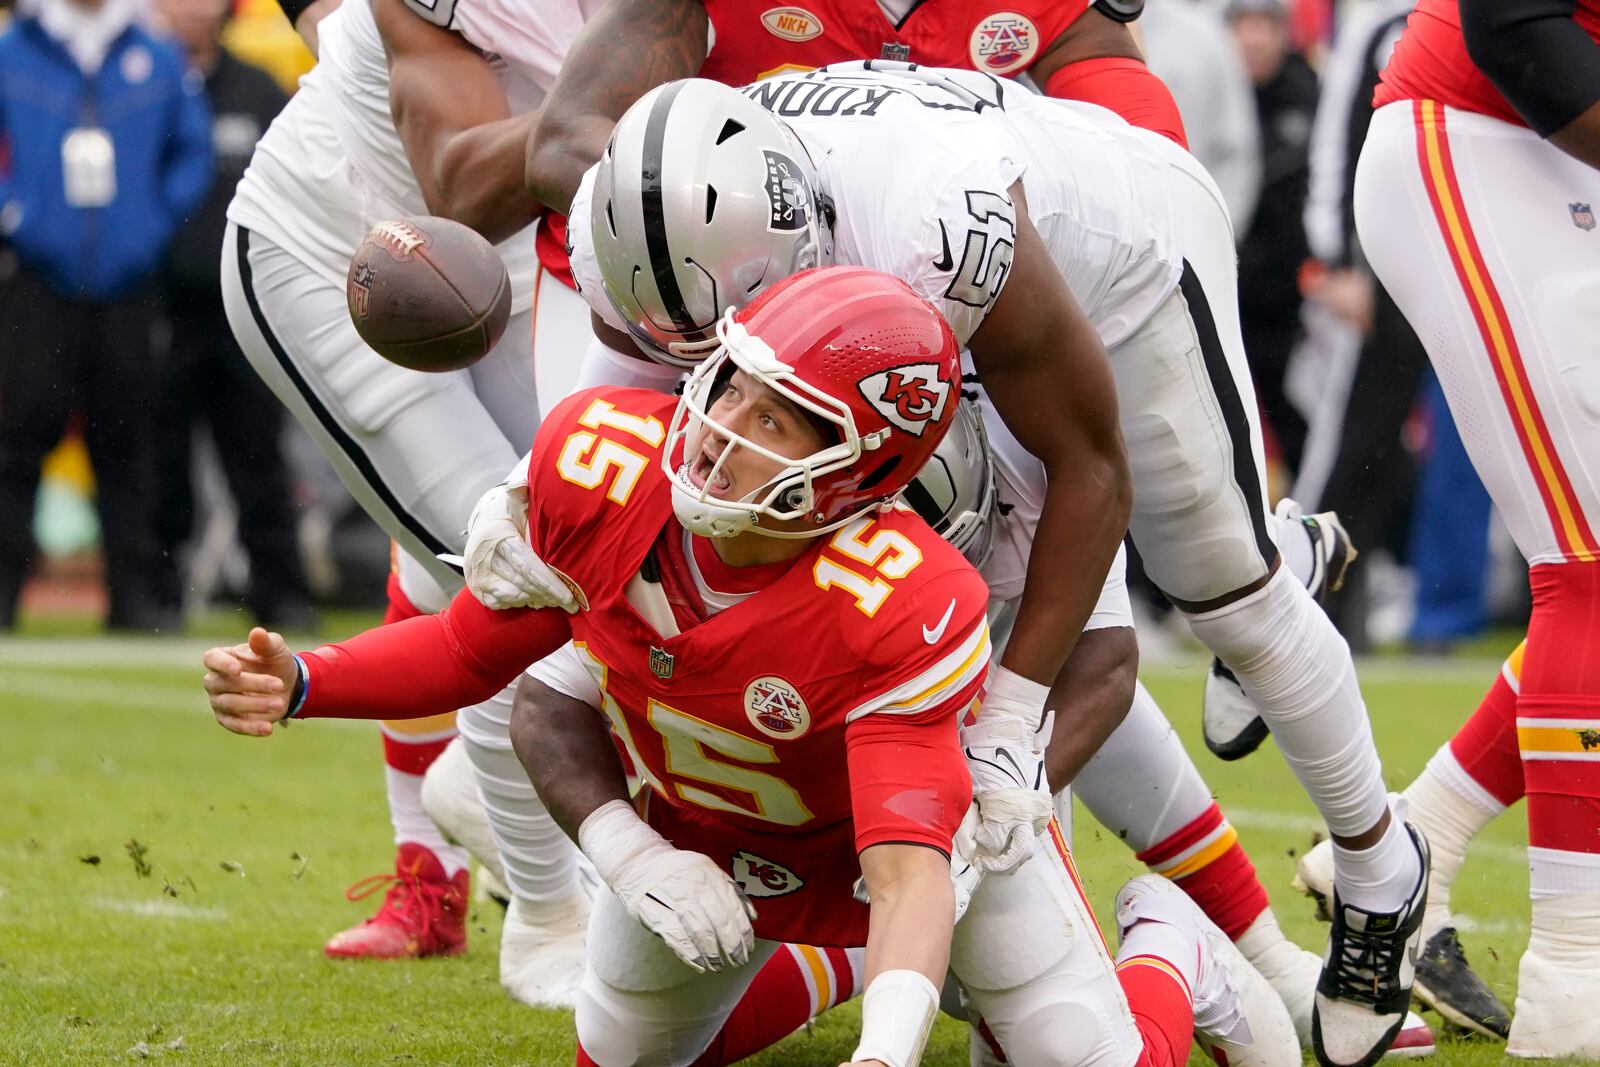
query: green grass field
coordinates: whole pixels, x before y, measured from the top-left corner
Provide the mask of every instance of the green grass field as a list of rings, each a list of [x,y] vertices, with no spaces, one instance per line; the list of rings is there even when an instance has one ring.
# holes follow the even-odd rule
[[[566,1014],[521,1009],[502,995],[496,979],[497,907],[475,907],[469,952],[463,959],[379,964],[332,963],[319,954],[325,936],[368,915],[372,902],[346,903],[343,888],[392,861],[376,731],[371,725],[318,722],[261,741],[232,736],[213,725],[198,684],[198,641],[119,641],[72,637],[0,640],[0,708],[7,735],[0,747],[0,1065],[162,1061],[178,1064],[571,1064],[574,1037]],[[1290,936],[1320,950],[1324,930],[1288,885],[1295,856],[1310,844],[1318,821],[1274,750],[1228,766],[1207,756],[1197,739],[1201,657],[1146,673],[1146,681],[1176,721],[1251,853]],[[1382,659],[1365,666],[1363,680],[1391,786],[1403,786],[1475,705],[1498,663],[1483,657],[1429,665]],[[1464,938],[1472,960],[1509,1002],[1528,923],[1521,810],[1493,824],[1470,855],[1456,886],[1456,907],[1472,924]],[[852,1050],[857,1016],[847,1007],[751,1063],[833,1067]],[[1096,904],[1105,909],[1119,883],[1139,870],[1128,851],[1079,812],[1075,850]],[[966,1064],[964,1030],[942,1019],[923,1063],[932,1067]],[[1501,1046],[1441,1037],[1440,1063],[1477,1065],[1501,1060]]]

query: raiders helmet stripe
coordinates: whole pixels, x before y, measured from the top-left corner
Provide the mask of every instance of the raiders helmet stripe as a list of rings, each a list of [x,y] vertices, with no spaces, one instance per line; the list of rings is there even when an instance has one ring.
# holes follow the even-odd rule
[[[653,277],[666,312],[678,330],[688,331],[697,327],[680,289],[668,243],[663,200],[663,164],[665,133],[673,102],[688,82],[681,81],[666,87],[655,101],[648,119],[643,147],[642,170],[642,214],[647,252]]]

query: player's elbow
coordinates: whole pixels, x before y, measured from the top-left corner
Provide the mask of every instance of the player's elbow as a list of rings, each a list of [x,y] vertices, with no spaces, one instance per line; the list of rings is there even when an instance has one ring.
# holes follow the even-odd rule
[[[1469,57],[1484,73],[1492,78],[1499,74],[1508,57],[1508,53],[1515,54],[1513,50],[1505,48],[1505,33],[1511,28],[1505,21],[1506,14],[1514,15],[1515,9],[1499,0],[1461,0],[1459,5],[1462,33]]]
[[[530,194],[554,210],[565,213],[569,209],[582,174],[598,157],[583,135],[584,124],[558,110],[547,109],[541,112],[528,137],[525,158],[525,183]]]

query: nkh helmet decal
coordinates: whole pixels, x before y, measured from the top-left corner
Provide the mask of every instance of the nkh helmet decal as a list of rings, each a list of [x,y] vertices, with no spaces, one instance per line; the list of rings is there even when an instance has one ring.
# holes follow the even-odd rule
[[[642,352],[654,360],[686,369],[697,364],[717,347],[715,326],[727,309],[746,303],[764,286],[825,261],[825,228],[818,216],[814,167],[804,147],[781,120],[731,87],[703,79],[688,79],[662,85],[639,99],[620,119],[595,170],[590,215],[593,248],[605,292]]]
[[[826,267],[803,272],[778,282],[741,311],[727,313],[715,329],[722,347],[691,374],[675,414],[661,461],[670,481],[675,512],[683,526],[704,536],[732,536],[747,532],[802,539],[841,526],[871,509],[891,502],[929,459],[953,421],[960,385],[959,345],[941,314],[896,277],[861,267]],[[830,438],[817,452],[799,458],[780,455],[717,421],[711,409],[735,370],[782,396]],[[716,497],[710,488],[736,449],[746,449],[779,466],[768,482],[737,500]],[[870,383],[918,367],[906,406],[916,417],[900,417],[894,400],[873,399],[885,391]],[[706,442],[717,457],[699,486],[689,475],[694,462],[711,462]],[[917,424],[913,433],[895,419]]]

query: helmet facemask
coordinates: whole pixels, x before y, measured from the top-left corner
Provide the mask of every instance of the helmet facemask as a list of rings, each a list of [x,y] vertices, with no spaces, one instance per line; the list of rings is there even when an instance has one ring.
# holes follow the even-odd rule
[[[693,533],[713,537],[729,537],[748,532],[779,538],[807,539],[847,523],[876,504],[855,508],[845,515],[832,518],[816,509],[816,480],[848,467],[881,444],[887,430],[861,437],[848,406],[800,379],[763,340],[749,333],[730,308],[715,327],[721,353],[702,363],[689,377],[670,428],[661,463],[670,480],[674,509],[681,523]],[[838,439],[806,457],[785,457],[719,423],[710,410],[735,368],[770,389],[837,434]],[[779,465],[778,471],[764,484],[734,501],[712,495],[711,486],[734,451],[741,448]],[[726,442],[700,487],[688,475],[709,433]],[[779,529],[777,523],[805,523],[804,529]]]

